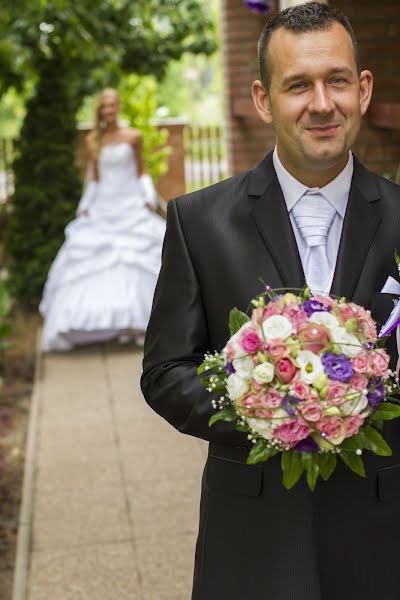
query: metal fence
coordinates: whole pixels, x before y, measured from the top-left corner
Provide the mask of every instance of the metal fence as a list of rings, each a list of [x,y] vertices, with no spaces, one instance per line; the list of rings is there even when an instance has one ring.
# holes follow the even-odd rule
[[[226,155],[226,146],[224,132],[224,128],[217,126],[186,126],[184,132],[185,164],[185,178],[187,192],[192,191],[220,181],[228,176],[228,167]]]
[[[0,203],[5,203],[12,194],[14,190],[13,175],[12,166],[15,150],[15,141],[11,139],[0,138]]]

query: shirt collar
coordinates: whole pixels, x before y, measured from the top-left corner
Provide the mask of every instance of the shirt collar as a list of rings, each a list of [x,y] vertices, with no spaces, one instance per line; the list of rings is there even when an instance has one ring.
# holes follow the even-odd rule
[[[288,212],[290,212],[299,199],[309,190],[320,192],[328,202],[332,205],[342,218],[344,218],[346,210],[353,172],[353,155],[349,151],[349,158],[347,163],[343,170],[330,182],[325,186],[321,188],[309,188],[292,176],[286,169],[281,162],[278,155],[276,146],[273,153],[273,163],[283,194]]]

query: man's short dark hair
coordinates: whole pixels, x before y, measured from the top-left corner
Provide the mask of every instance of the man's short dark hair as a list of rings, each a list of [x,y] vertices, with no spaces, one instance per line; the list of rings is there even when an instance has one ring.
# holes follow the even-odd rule
[[[268,90],[270,85],[270,68],[268,62],[268,47],[272,35],[277,29],[282,28],[295,33],[305,33],[313,31],[320,31],[329,29],[334,23],[338,23],[343,26],[348,33],[352,42],[357,69],[359,69],[358,46],[351,24],[347,17],[342,13],[336,9],[320,2],[309,2],[288,8],[278,13],[270,19],[265,26],[261,34],[258,45],[258,56],[260,72],[260,78],[265,90]]]

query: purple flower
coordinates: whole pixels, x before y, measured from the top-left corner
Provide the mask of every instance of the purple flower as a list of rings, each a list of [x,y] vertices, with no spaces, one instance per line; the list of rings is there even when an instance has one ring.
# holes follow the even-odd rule
[[[320,450],[318,445],[311,436],[309,436],[303,440],[299,442],[294,446],[293,450],[304,452],[311,452]]]
[[[318,312],[331,311],[331,307],[325,305],[318,301],[314,299],[309,299],[311,300],[305,300],[302,304],[302,306],[308,317],[315,312]]]
[[[369,381],[367,386],[369,391],[367,395],[368,402],[374,411],[376,410],[383,399],[384,395],[384,385],[382,381],[378,378],[374,378]]]
[[[353,375],[353,370],[352,366],[351,361],[346,358],[343,353],[339,355],[329,352],[323,354],[321,359],[324,369],[325,373],[328,375],[329,379],[344,382],[349,382]]]
[[[247,7],[256,12],[261,13],[267,13],[272,11],[274,7],[274,0],[245,0],[245,5],[246,3]]]
[[[226,370],[228,374],[232,374],[235,373],[235,369],[232,363],[231,362],[227,362],[225,366],[225,370]]]

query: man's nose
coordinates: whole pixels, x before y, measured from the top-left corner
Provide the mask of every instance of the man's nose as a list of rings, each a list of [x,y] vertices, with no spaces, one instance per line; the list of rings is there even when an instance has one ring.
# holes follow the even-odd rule
[[[310,112],[329,113],[334,110],[334,103],[326,87],[323,83],[319,83],[314,87],[312,98],[309,104],[309,108]]]

